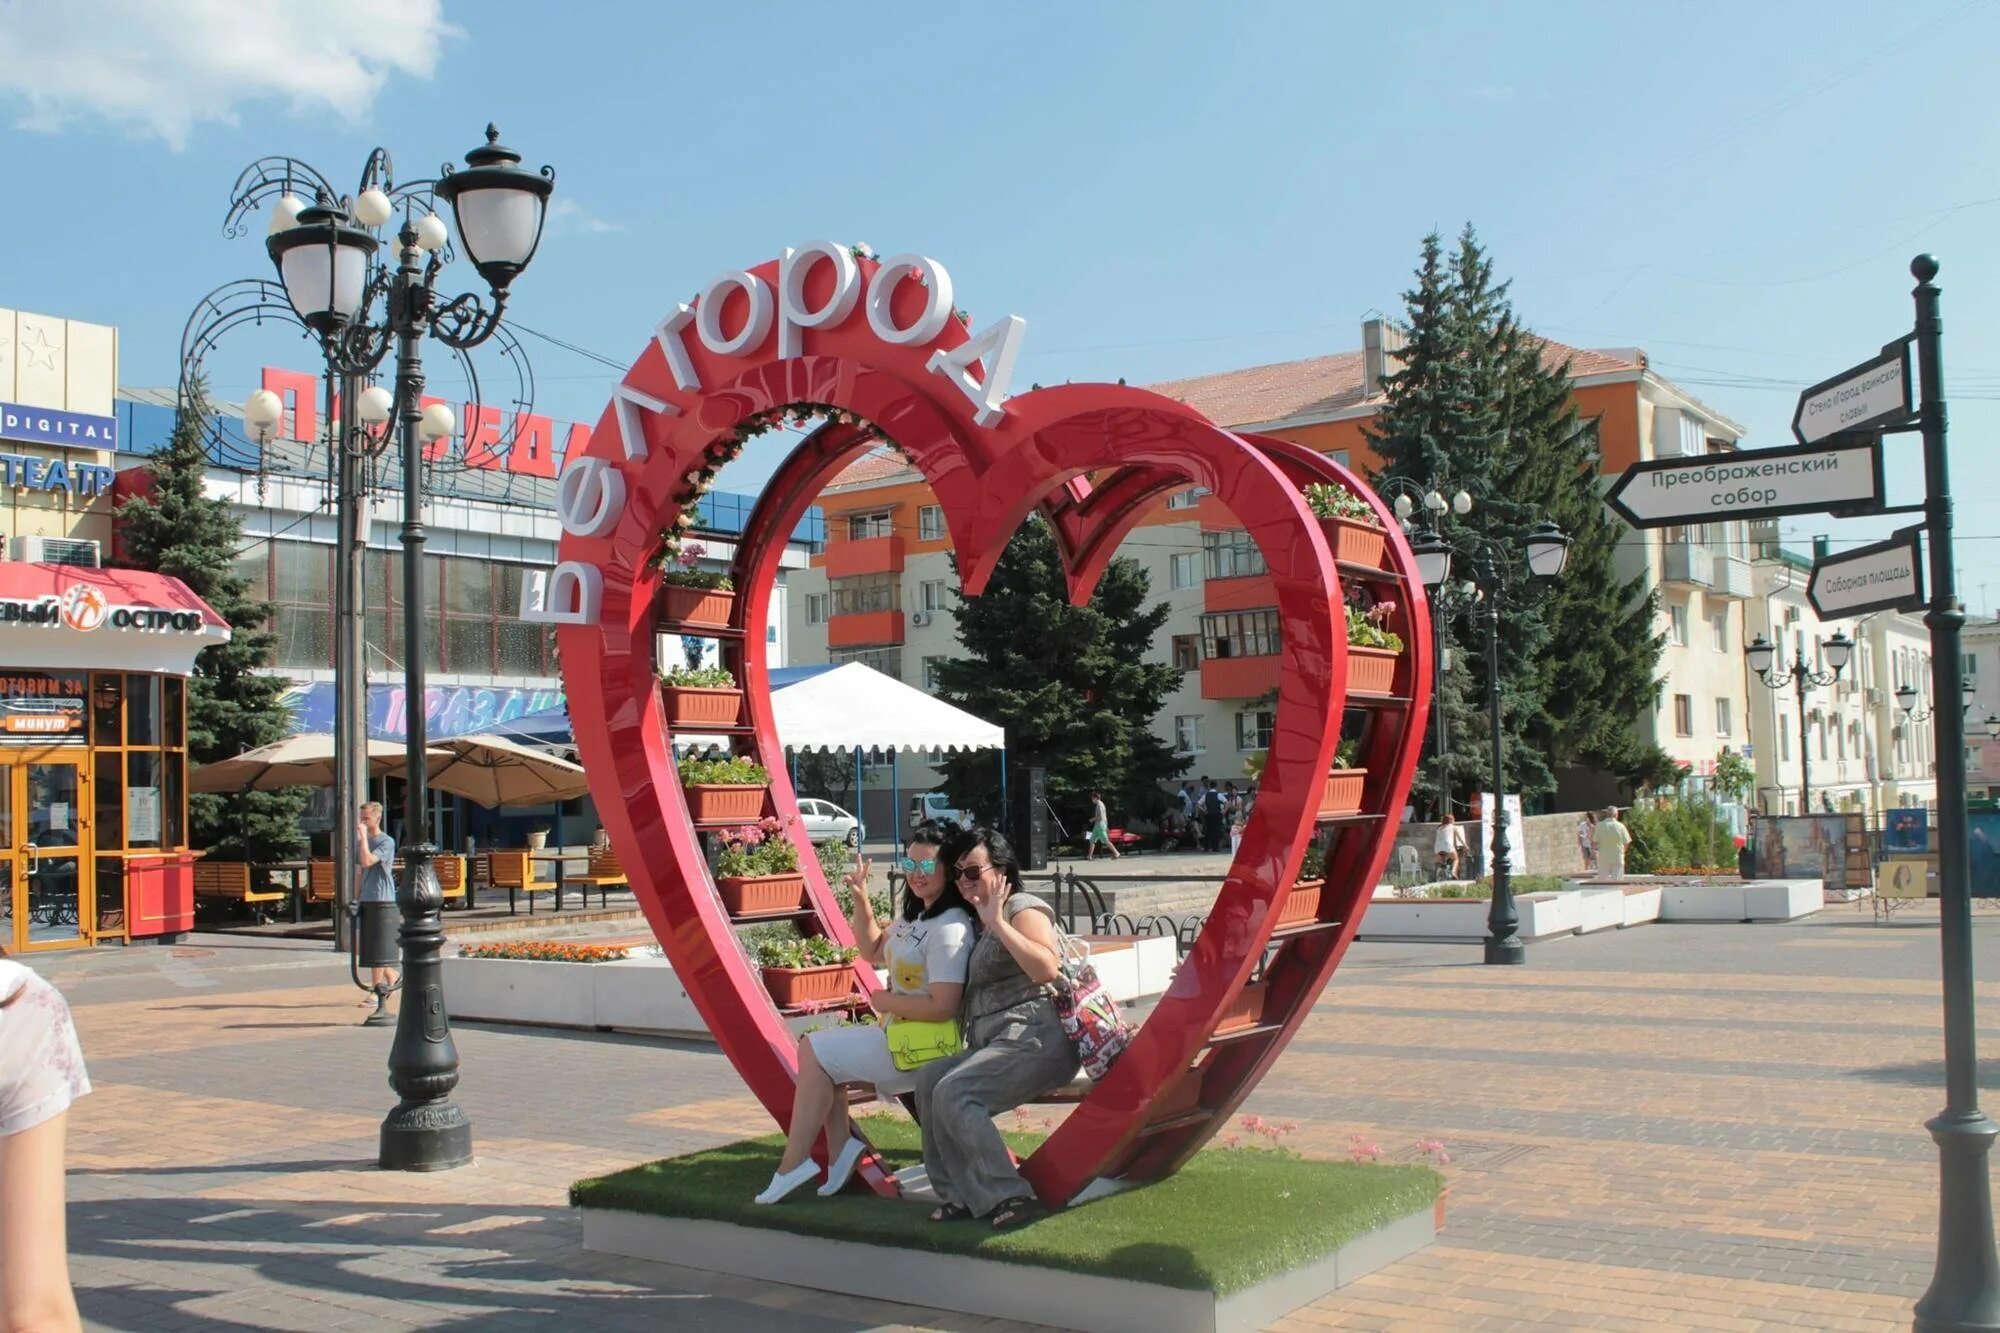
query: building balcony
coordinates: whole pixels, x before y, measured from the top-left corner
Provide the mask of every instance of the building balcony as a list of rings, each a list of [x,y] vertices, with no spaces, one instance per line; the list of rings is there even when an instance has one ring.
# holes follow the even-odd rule
[[[1281,655],[1273,654],[1249,657],[1226,657],[1208,658],[1201,663],[1201,697],[1205,700],[1241,700],[1258,698],[1276,689],[1279,683],[1283,659]]]
[[[1269,574],[1245,576],[1212,578],[1203,580],[1203,608],[1205,612],[1215,613],[1275,607],[1277,600],[1275,582]]]
[[[1686,543],[1671,543],[1663,549],[1663,582],[1686,584],[1706,589],[1712,587],[1714,575],[1713,567],[1714,557],[1707,549]]]
[[[1707,586],[1711,596],[1747,601],[1753,595],[1750,564],[1742,558],[1724,555],[1711,555],[1711,580]]]
[[[830,579],[889,573],[900,573],[904,567],[904,540],[899,534],[881,537],[833,542],[827,546],[823,568]]]
[[[881,645],[902,645],[905,641],[904,613],[900,609],[832,615],[827,622],[828,647],[832,648]]]

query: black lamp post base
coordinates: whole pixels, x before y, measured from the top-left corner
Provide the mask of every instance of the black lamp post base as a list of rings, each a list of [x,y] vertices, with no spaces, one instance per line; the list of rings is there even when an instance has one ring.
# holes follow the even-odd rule
[[[472,1138],[470,1121],[453,1101],[433,1103],[402,1103],[390,1112],[380,1130],[379,1169],[422,1172],[446,1170],[465,1165],[472,1161]]]
[[[1931,1285],[1916,1306],[1914,1324],[1917,1333],[1965,1333],[2000,1330],[2000,1269],[1996,1269],[1988,1157],[2000,1128],[1979,1109],[1966,1114],[1943,1113],[1926,1124],[1940,1150],[1941,1180],[1938,1256]]]
[[[1517,937],[1510,937],[1503,939],[1487,938],[1484,942],[1484,964],[1516,965],[1525,964],[1525,946]]]
[[[378,986],[372,990],[375,997],[375,1008],[364,1020],[362,1025],[368,1027],[390,1026],[396,1023],[396,1016],[388,1012],[386,1006],[389,991]]]

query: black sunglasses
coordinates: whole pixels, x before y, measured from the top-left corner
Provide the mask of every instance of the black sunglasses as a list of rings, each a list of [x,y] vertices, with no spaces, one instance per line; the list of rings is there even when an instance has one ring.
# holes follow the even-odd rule
[[[979,881],[985,872],[994,868],[990,863],[985,865],[963,865],[956,867],[956,877],[960,883],[975,883]]]

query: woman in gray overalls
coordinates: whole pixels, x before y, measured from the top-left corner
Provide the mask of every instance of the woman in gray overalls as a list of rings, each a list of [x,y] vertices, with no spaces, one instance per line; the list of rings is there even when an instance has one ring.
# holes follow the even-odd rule
[[[935,1222],[988,1217],[997,1230],[1019,1225],[1045,1212],[1018,1170],[992,1118],[1070,1082],[1078,1070],[1079,1059],[1061,1024],[1052,996],[1061,963],[1054,914],[1047,904],[1024,891],[1014,850],[1001,833],[978,827],[952,846],[959,889],[978,915],[981,934],[971,953],[961,1005],[965,1051],[923,1067],[915,1092],[928,1178],[942,1205],[930,1215]]]

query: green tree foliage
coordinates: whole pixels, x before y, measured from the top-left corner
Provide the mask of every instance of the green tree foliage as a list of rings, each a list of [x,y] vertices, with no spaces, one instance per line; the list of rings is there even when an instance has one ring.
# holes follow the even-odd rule
[[[1598,487],[1595,431],[1575,414],[1567,364],[1549,365],[1543,342],[1517,322],[1504,284],[1468,224],[1448,258],[1436,233],[1424,238],[1415,288],[1406,294],[1408,340],[1401,369],[1383,378],[1387,403],[1368,430],[1382,464],[1375,480],[1405,479],[1423,490],[1464,488],[1475,500],[1471,514],[1447,518],[1447,537],[1469,537],[1453,580],[1467,579],[1490,547],[1505,585],[1499,601],[1499,681],[1509,789],[1532,797],[1554,789],[1553,768],[1576,766],[1607,771],[1631,787],[1670,773],[1667,757],[1636,734],[1633,721],[1651,711],[1659,689],[1655,674],[1663,640],[1652,629],[1655,606],[1642,576],[1622,581],[1614,566],[1622,527],[1605,512]],[[1449,763],[1427,763],[1424,787],[1435,792],[1440,772],[1459,795],[1491,785],[1485,605],[1456,602],[1439,627],[1456,650],[1434,700],[1449,729]],[[1568,564],[1553,587],[1529,589],[1524,555],[1527,535],[1543,520],[1554,522],[1573,539]]]
[[[234,569],[243,531],[228,502],[205,495],[205,423],[210,411],[204,386],[199,385],[179,406],[169,444],[150,462],[151,493],[129,499],[118,508],[123,563],[176,577],[210,605],[232,628],[231,640],[202,649],[195,661],[188,702],[188,747],[193,766],[216,761],[283,738],[291,728],[291,714],[281,699],[290,682],[263,670],[271,664],[277,638],[270,628],[272,606],[252,599],[248,580]],[[191,843],[225,860],[271,861],[297,854],[306,844],[299,827],[307,793],[298,789],[190,797]]]
[[[1629,810],[1624,821],[1633,839],[1627,855],[1627,871],[1640,875],[1663,868],[1718,865],[1733,866],[1735,858],[1734,834],[1713,800],[1705,795],[1688,797],[1672,796]]]
[[[1086,606],[1070,605],[1054,538],[1042,521],[1032,517],[1011,540],[982,596],[961,598],[956,631],[967,656],[938,664],[938,694],[949,702],[1006,728],[1012,772],[1036,765],[1047,769],[1048,800],[1073,829],[1087,819],[1091,790],[1102,790],[1115,822],[1131,814],[1154,815],[1165,807],[1160,784],[1185,772],[1189,765],[1151,727],[1167,697],[1182,681],[1177,668],[1145,659],[1169,612],[1165,602],[1148,606],[1149,579],[1137,561],[1113,559]],[[970,752],[946,758],[948,789],[956,803],[984,812],[1000,810],[999,763],[993,752]]]

